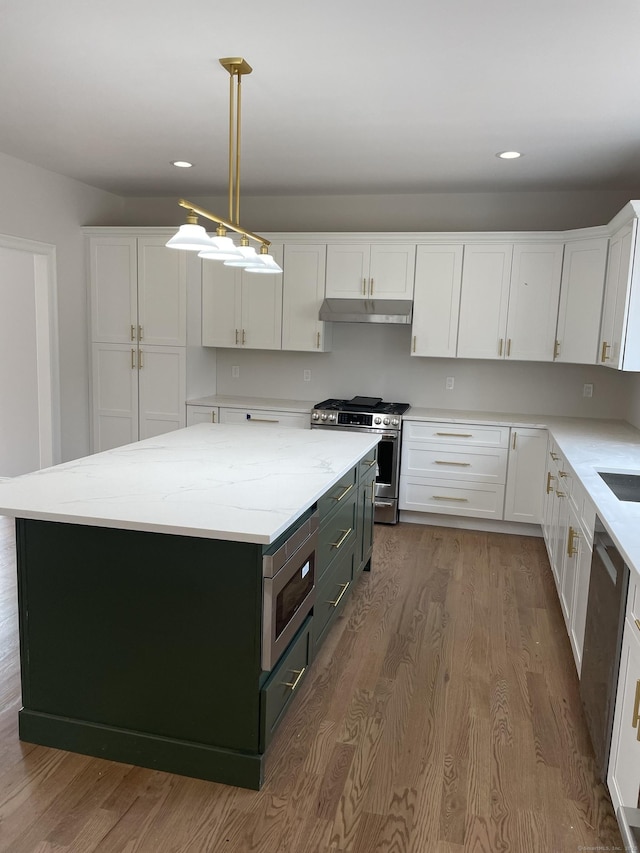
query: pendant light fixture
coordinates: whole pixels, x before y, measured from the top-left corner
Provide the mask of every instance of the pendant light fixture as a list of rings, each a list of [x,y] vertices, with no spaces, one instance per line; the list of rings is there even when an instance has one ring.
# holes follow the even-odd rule
[[[229,210],[228,219],[223,219],[183,198],[178,201],[179,206],[187,209],[186,224],[166,243],[166,247],[197,252],[201,258],[223,261],[227,265],[243,268],[250,272],[273,274],[282,272],[281,268],[269,253],[270,241],[241,227],[239,223],[240,192],[241,77],[252,72],[251,66],[242,58],[220,58],[220,63],[230,74],[229,114],[229,163],[228,196]],[[202,226],[198,225],[198,215],[217,224],[216,237],[210,237]],[[240,245],[236,246],[231,238],[226,235],[229,230],[241,236]],[[260,245],[258,253],[250,244],[252,240]]]

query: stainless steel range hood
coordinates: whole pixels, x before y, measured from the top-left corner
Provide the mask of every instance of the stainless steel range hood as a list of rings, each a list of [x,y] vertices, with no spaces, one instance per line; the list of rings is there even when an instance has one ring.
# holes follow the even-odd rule
[[[324,321],[339,322],[393,324],[410,324],[412,317],[412,300],[365,299],[328,298],[323,301],[318,318]]]

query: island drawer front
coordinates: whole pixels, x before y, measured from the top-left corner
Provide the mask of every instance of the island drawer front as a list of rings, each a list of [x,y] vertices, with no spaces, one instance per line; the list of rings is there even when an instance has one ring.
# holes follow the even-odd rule
[[[332,512],[336,511],[340,504],[352,494],[356,489],[358,468],[356,466],[348,472],[332,487],[319,499],[318,504],[321,525],[323,525],[326,519]]]
[[[317,559],[317,580],[320,580],[339,555],[347,551],[354,543],[357,533],[357,492],[354,488],[346,497],[344,502],[339,504],[337,509],[321,527],[318,536]]]
[[[309,616],[261,690],[260,704],[261,728],[261,749],[264,753],[285,712],[306,676],[307,669],[311,659],[310,654],[312,616]]]
[[[342,609],[350,593],[353,580],[354,555],[354,548],[352,547],[337,560],[318,586],[313,612],[312,633],[312,657],[316,654],[332,623]]]
[[[450,480],[404,477],[401,481],[399,507],[403,510],[449,514],[462,516],[492,518],[502,518],[505,489],[504,485],[488,483],[461,484]]]
[[[358,478],[360,482],[369,477],[372,471],[376,469],[377,463],[377,447],[372,450],[364,457],[360,461],[358,469]]]
[[[506,483],[507,458],[508,452],[506,448],[494,447],[475,447],[469,450],[458,445],[426,443],[405,443],[402,461],[402,474],[415,477],[424,476],[450,480],[473,482],[491,482],[501,484]]]
[[[429,422],[404,419],[403,424],[403,441],[424,441],[451,444],[461,444],[469,446],[488,446],[508,448],[510,431],[508,426]]]

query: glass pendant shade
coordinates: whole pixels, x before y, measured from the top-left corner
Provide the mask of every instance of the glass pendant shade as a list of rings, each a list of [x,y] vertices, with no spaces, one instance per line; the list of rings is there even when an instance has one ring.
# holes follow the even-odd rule
[[[202,226],[194,224],[183,224],[175,235],[166,243],[166,247],[190,251],[197,251],[210,250],[214,247],[214,243]]]
[[[241,257],[225,261],[225,265],[229,266],[242,268],[255,263],[260,258],[252,246],[241,246],[236,249],[241,255]]]
[[[244,267],[247,272],[263,274],[274,274],[281,273],[282,269],[271,255],[262,253],[257,258],[256,262]]]

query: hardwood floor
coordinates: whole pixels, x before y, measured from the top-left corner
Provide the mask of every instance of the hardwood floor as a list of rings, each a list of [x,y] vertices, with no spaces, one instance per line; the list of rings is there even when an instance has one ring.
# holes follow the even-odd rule
[[[265,785],[259,793],[22,743],[17,739],[17,714],[20,703],[13,522],[0,518],[0,850],[15,853],[206,853],[498,853],[566,853],[590,849],[623,850],[605,787],[596,781],[592,751],[582,717],[575,668],[542,539],[409,525],[377,526],[373,573],[363,575],[272,744]]]

